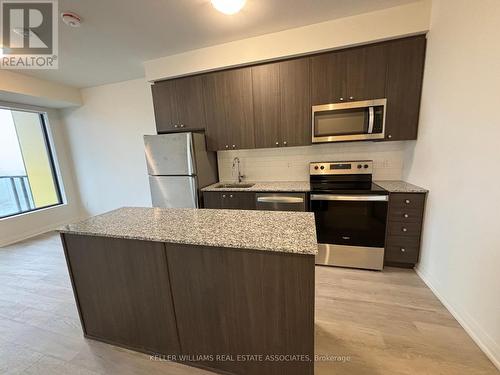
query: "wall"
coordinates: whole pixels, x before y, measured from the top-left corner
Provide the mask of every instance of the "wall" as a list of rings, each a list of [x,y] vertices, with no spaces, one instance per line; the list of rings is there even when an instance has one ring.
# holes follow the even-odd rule
[[[500,184],[499,161],[500,120],[498,115],[500,78],[500,45],[498,41],[498,21],[500,17],[500,2],[496,0],[484,0],[477,2],[466,0],[433,0],[431,29],[429,33],[418,142],[412,144],[409,148],[405,165],[405,176],[409,181],[430,188],[426,214],[421,259],[417,269],[419,273],[497,366],[500,368],[500,241],[498,226],[500,209],[499,188]]]
[[[240,170],[247,181],[309,181],[309,163],[315,161],[360,160],[374,160],[374,178],[380,180],[401,179],[403,171],[403,161],[405,149],[405,142],[354,142],[352,143],[343,143],[325,144],[301,147],[279,148],[250,150],[228,151],[218,152],[219,177],[221,181],[234,181],[237,177],[232,168],[233,158],[238,156],[240,160]]]
[[[194,73],[247,64],[254,62],[294,56],[383,40],[426,32],[429,28],[430,0],[422,0],[409,4],[343,18],[278,32],[186,52],[144,62],[147,81],[152,81]]]
[[[46,110],[51,134],[52,142],[54,146],[53,150],[58,161],[58,170],[62,180],[63,188],[67,203],[60,206],[45,209],[0,220],[0,247],[32,236],[52,230],[63,224],[80,219],[80,207],[77,188],[76,189],[72,171],[71,157],[67,145],[65,131],[60,119],[60,114],[58,110]],[[43,111],[45,109],[25,106],[16,106],[21,109],[23,108]],[[7,107],[11,104],[4,103]]]
[[[74,167],[82,201],[83,215],[94,215],[123,206],[151,206],[142,135],[156,133],[150,85],[142,79],[116,83],[82,90],[83,106],[73,109],[67,109],[63,111]]]

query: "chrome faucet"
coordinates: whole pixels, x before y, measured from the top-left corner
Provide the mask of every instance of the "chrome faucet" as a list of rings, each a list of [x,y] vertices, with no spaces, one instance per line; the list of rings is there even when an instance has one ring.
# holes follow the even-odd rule
[[[240,159],[237,157],[236,156],[233,160],[232,169],[234,170],[235,166],[237,169],[237,177],[238,183],[241,183],[243,179],[245,176],[240,174]]]

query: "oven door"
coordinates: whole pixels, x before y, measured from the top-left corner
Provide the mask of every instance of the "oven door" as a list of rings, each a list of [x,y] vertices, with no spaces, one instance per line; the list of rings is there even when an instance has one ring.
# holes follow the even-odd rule
[[[315,215],[318,243],[335,244],[370,247],[384,247],[388,200],[388,195],[369,194],[346,195],[328,194],[311,194],[311,210]]]
[[[384,139],[386,99],[332,104],[312,106],[312,143],[326,142]]]

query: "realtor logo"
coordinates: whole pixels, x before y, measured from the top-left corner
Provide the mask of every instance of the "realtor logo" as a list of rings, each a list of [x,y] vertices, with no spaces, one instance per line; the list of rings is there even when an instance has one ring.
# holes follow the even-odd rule
[[[58,69],[58,35],[57,0],[0,0],[1,37],[0,68],[7,69]]]

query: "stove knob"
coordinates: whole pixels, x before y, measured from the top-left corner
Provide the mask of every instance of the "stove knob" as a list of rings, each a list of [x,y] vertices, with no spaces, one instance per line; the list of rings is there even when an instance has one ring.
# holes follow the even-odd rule
[[[314,165],[314,169],[317,170],[320,168],[316,165],[315,167]]]
[[[365,164],[364,167],[366,169],[369,167],[368,164]]]
[[[320,166],[320,169],[323,170],[325,168],[322,164],[322,166]]]
[[[360,165],[359,163],[357,166],[358,169],[361,169],[362,167],[361,163]]]

